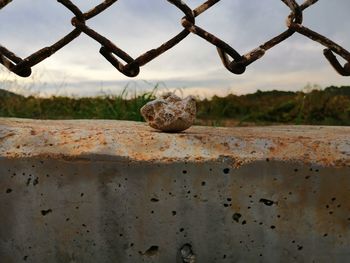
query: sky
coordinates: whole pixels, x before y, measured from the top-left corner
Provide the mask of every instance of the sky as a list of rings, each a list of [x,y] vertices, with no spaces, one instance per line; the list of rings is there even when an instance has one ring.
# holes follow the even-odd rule
[[[60,95],[79,96],[89,96],[109,94],[119,94],[127,85],[130,93],[150,90],[157,84],[161,90],[176,90],[183,95],[194,95],[202,97],[216,95],[223,96],[229,93],[240,94],[252,93],[258,90],[301,90],[307,85],[318,85],[324,87],[331,85],[350,85],[350,78],[338,75],[323,56],[323,46],[297,34],[267,52],[264,57],[248,67],[244,75],[235,75],[226,70],[222,64],[215,47],[199,37],[192,34],[175,47],[141,68],[140,74],[134,78],[125,77],[98,53],[101,45],[82,33],[79,37],[49,58],[32,68],[33,74],[28,78],[18,77],[0,65],[0,87],[27,95],[32,94],[43,96]],[[180,22],[184,14],[166,0],[119,0],[105,12],[88,21],[87,25],[108,38],[134,58],[148,50],[157,47],[175,35],[183,29]],[[196,19],[196,24],[224,40],[243,55],[286,29],[285,22],[290,10],[279,0],[222,0]],[[72,13],[55,0],[14,0],[0,11],[0,43],[22,58],[45,46],[51,45],[73,29],[70,23]],[[304,25],[328,37],[350,50],[350,21],[348,14],[350,7],[350,0],[321,0],[304,12]],[[77,0],[72,1],[85,12],[102,1],[95,0]],[[194,9],[204,1],[195,0],[183,1]]]

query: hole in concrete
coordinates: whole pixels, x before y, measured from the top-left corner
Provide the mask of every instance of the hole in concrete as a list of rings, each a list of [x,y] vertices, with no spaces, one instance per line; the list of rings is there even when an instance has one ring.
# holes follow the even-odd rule
[[[26,184],[28,187],[31,181],[31,178],[28,178]]]
[[[230,171],[230,169],[228,168],[224,168],[226,169],[223,169],[224,174],[228,174]]]
[[[174,216],[178,213],[176,211],[172,211],[172,215]]]
[[[183,232],[184,230],[184,228],[180,228],[180,230],[178,231]]]
[[[235,222],[236,220],[237,224],[242,216],[240,213],[234,213],[232,217]]]
[[[303,248],[303,246],[299,246],[298,244],[298,250],[302,250]]]
[[[157,255],[159,251],[159,247],[155,245],[152,246],[143,253],[140,253],[146,256],[150,256],[149,257]]]
[[[39,179],[40,178],[36,177],[33,182],[33,186],[37,185],[39,183]]]
[[[9,187],[6,191],[7,194],[12,192],[12,189],[10,188]]]
[[[245,219],[243,222],[242,220],[242,225],[245,225],[247,223]]]
[[[272,206],[274,203],[275,202],[267,199],[261,198],[263,199],[261,199],[258,201],[266,205],[267,206]]]
[[[183,174],[187,174],[187,170],[183,170],[182,172]]]
[[[83,197],[84,195],[84,193],[81,193],[80,196]]]
[[[159,202],[159,199],[155,198],[151,198],[151,202]]]
[[[186,244],[181,247],[180,251],[182,259],[182,262],[187,263],[192,263],[196,262],[196,258],[194,253],[190,244]]]
[[[273,225],[270,226],[271,229],[275,229],[276,227]]]
[[[27,255],[23,257],[24,262],[25,261],[29,258],[28,257]]]
[[[45,210],[41,210],[41,213],[44,217],[45,216],[50,213],[52,213],[52,209],[49,209]]]

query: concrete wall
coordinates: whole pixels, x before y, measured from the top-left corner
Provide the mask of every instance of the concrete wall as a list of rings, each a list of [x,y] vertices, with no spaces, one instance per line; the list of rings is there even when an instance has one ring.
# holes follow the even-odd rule
[[[320,127],[213,128],[196,127],[179,134],[165,134],[153,130],[141,123],[109,121],[41,121],[10,119],[0,119],[0,263],[35,262],[206,262],[349,262],[350,258],[350,128]]]

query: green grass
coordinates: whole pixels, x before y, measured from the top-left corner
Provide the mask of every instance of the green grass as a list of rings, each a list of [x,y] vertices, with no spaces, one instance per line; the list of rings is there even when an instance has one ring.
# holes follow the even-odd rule
[[[231,94],[225,97],[215,96],[211,99],[197,100],[198,114],[198,124],[218,126],[232,124],[239,125],[294,124],[331,125],[350,125],[350,86],[336,87],[332,86],[322,90],[314,90],[307,92],[293,92],[273,91],[263,92],[259,91],[253,94],[238,96]],[[118,96],[105,96],[89,98],[78,98],[62,97],[40,98],[32,96],[26,97],[0,90],[0,116],[41,119],[109,119],[143,121],[140,110],[143,105],[155,98],[156,86],[153,91],[139,95],[133,94],[130,99],[127,88]]]

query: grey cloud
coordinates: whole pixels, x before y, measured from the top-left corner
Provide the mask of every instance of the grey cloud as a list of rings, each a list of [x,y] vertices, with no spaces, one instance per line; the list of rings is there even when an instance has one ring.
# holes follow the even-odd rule
[[[184,87],[197,86],[209,87],[213,86],[228,87],[239,85],[260,88],[264,86],[274,86],[277,81],[284,82],[286,76],[301,76],[298,84],[288,84],[290,89],[298,88],[309,81],[317,82],[317,75],[311,75],[318,70],[326,73],[330,82],[339,83],[346,83],[346,79],[335,74],[322,54],[323,47],[302,36],[296,34],[289,39],[271,50],[259,61],[250,66],[244,76],[237,76],[227,72],[221,64],[215,48],[197,36],[192,35],[177,46],[143,68],[140,77],[135,80],[150,79],[155,82],[163,81],[172,86]],[[115,5],[97,17],[88,22],[89,26],[111,39],[119,46],[135,57],[147,50],[158,46],[182,30],[180,20],[183,14],[165,0],[119,0]],[[289,12],[288,8],[279,0],[266,0],[262,1],[250,0],[235,1],[223,0],[197,18],[197,24],[220,37],[237,49],[242,55],[286,29],[285,19]],[[38,0],[16,0],[0,11],[0,31],[1,43],[21,56],[25,56],[42,47],[53,43],[73,28],[70,24],[71,13],[56,1]],[[96,71],[96,84],[106,81],[98,77],[99,71],[111,72],[110,78],[125,84],[130,80],[123,77],[98,54],[99,44],[83,35],[41,65],[34,67],[39,70],[46,68],[48,70],[56,63],[56,70],[61,67],[62,72],[68,72],[66,81],[69,82],[69,72],[82,65],[88,70],[89,75],[80,75],[81,79],[91,79],[91,72]],[[305,25],[330,37],[350,49],[349,20],[350,0],[334,0],[332,1],[320,1],[305,11]],[[76,0],[75,3],[85,11],[101,1]],[[185,1],[193,8],[202,3],[201,0]],[[179,78],[175,79],[168,76],[170,71]],[[300,72],[310,72],[310,78]],[[275,78],[262,78],[264,74]],[[153,76],[159,71],[159,79]],[[320,78],[319,83],[327,83]],[[162,77],[166,72],[167,80]]]

